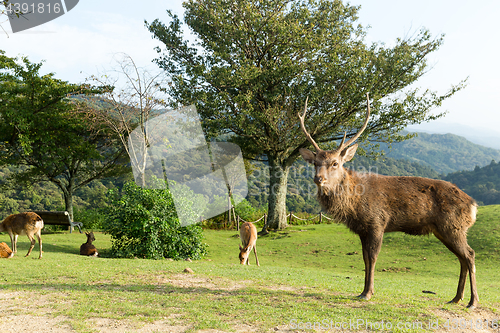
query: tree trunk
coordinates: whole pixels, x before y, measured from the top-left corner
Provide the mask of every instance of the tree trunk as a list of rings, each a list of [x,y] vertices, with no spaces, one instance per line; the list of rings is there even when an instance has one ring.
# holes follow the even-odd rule
[[[287,183],[289,171],[289,166],[283,166],[278,159],[269,157],[270,177],[270,184],[268,202],[268,215],[267,224],[263,227],[263,232],[266,233],[266,228],[274,230],[281,230],[287,227],[286,203]]]
[[[73,221],[73,202],[72,197],[73,193],[70,191],[67,190],[65,191],[64,192],[65,210],[68,211],[69,214],[72,221]]]
[[[65,186],[64,185],[59,183],[57,184],[62,191],[65,204],[65,209],[69,214],[72,222],[73,220],[73,186],[71,180],[70,183]]]

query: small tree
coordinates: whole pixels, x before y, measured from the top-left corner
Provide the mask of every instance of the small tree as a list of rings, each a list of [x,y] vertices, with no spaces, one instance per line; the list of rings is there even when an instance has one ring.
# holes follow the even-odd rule
[[[13,175],[17,183],[30,184],[41,181],[51,181],[62,191],[65,203],[65,208],[73,218],[73,192],[96,179],[122,174],[127,170],[123,164],[124,152],[118,141],[118,137],[104,127],[95,122],[93,127],[88,124],[96,119],[85,117],[77,111],[78,100],[69,97],[85,93],[99,93],[99,89],[81,85],[73,84],[53,78],[53,74],[40,74],[41,63],[32,63],[25,57],[20,59],[6,57],[0,50],[0,118],[0,163],[5,164],[24,165],[29,167]]]

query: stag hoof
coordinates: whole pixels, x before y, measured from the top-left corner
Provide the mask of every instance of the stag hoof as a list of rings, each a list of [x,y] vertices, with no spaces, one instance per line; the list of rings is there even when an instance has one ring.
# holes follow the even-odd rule
[[[363,295],[365,294],[361,294],[356,297],[359,299],[364,300],[368,300],[372,297],[371,296]]]
[[[447,304],[458,304],[461,300],[462,299],[458,299],[458,300],[454,298],[455,299],[450,300],[452,301],[447,302]]]
[[[478,307],[476,306],[478,305],[469,303],[467,306],[468,309],[471,310],[471,311],[476,309]]]

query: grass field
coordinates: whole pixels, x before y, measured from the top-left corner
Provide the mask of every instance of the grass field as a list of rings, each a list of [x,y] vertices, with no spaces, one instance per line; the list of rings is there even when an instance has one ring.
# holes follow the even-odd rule
[[[415,237],[397,233],[386,235],[376,268],[374,297],[368,302],[354,298],[363,290],[364,270],[359,239],[341,224],[298,226],[257,239],[257,248],[261,267],[256,267],[253,253],[250,258],[251,266],[238,265],[238,237],[236,231],[204,231],[210,254],[204,259],[196,262],[160,260],[93,258],[79,256],[79,246],[87,239],[82,233],[43,234],[44,258],[38,261],[38,244],[29,258],[24,257],[28,247],[28,237],[19,236],[19,252],[14,258],[0,260],[1,277],[0,298],[3,303],[0,325],[22,318],[35,328],[32,332],[45,332],[43,326],[51,326],[51,332],[211,332],[310,331],[329,328],[333,331],[364,331],[372,329],[387,332],[452,331],[488,331],[499,332],[500,318],[500,206],[480,207],[477,223],[469,231],[469,244],[475,249],[480,306],[475,312],[465,308],[471,292],[467,284],[465,300],[460,304],[444,304],[455,296],[459,272],[459,261],[434,237]],[[96,233],[95,247],[104,252],[111,247],[110,236]],[[11,244],[8,234],[0,234],[0,240]],[[195,274],[182,272],[189,266]]]

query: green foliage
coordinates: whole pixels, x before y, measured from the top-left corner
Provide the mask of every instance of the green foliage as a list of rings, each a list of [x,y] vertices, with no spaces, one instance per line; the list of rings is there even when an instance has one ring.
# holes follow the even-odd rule
[[[495,149],[482,146],[475,144],[460,136],[452,134],[434,134],[418,133],[418,135],[406,141],[392,144],[392,149],[389,150],[386,145],[381,145],[383,149],[387,152],[387,156],[397,159],[406,159],[413,162],[417,162],[421,164],[432,168],[441,174],[465,170],[471,170],[478,165],[481,167],[486,165],[493,160],[500,160],[500,151]]]
[[[104,227],[104,231],[111,235],[113,243],[112,250],[112,255],[118,257],[134,257],[155,259],[166,258],[180,259],[184,258],[199,259],[206,253],[206,246],[202,241],[202,228],[196,225],[181,226],[177,217],[174,202],[168,189],[144,189],[138,186],[133,182],[127,182],[121,192],[116,190],[110,191],[109,212]],[[189,203],[186,203],[185,209],[189,209]]]
[[[235,206],[235,210],[236,214],[245,220],[249,221],[250,220],[255,217],[255,216],[258,212],[258,210],[250,205],[250,204],[247,200],[243,199],[242,201]]]

